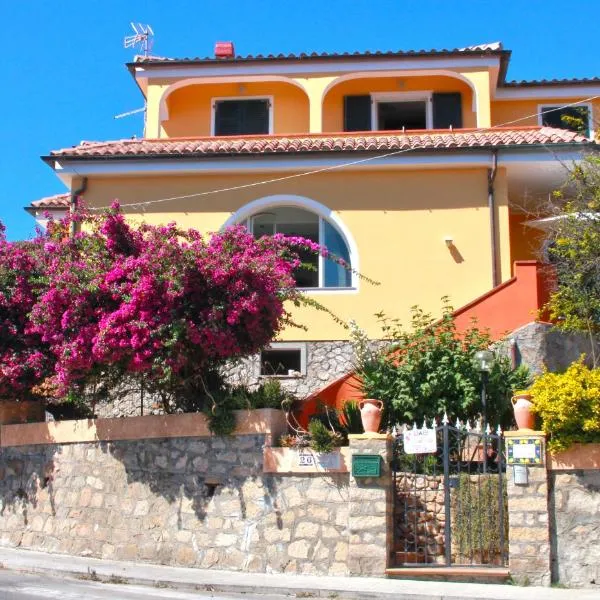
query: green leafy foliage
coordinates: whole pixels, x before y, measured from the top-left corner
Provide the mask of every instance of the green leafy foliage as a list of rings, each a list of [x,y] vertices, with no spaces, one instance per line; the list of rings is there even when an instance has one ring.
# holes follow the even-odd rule
[[[550,228],[547,241],[549,259],[556,269],[557,279],[557,286],[546,307],[552,319],[560,329],[567,331],[581,331],[586,333],[592,338],[600,332],[600,157],[591,155],[572,170],[567,184],[564,189],[555,193],[553,212],[557,217]],[[598,366],[598,358],[592,343],[591,358],[594,366]]]
[[[313,419],[309,424],[310,446],[315,452],[326,453],[333,451],[335,445],[334,441],[333,432],[326,427],[319,419]]]
[[[535,380],[529,391],[532,395],[534,404],[533,410],[541,419],[542,430],[549,434],[548,449],[555,451],[563,450],[575,442],[600,442],[600,369],[590,369],[580,360],[571,364],[564,373],[544,373]]]
[[[337,414],[339,425],[339,432],[346,436],[349,434],[359,434],[363,433],[363,428],[360,410],[357,401],[351,400],[345,402],[342,409]]]
[[[488,332],[480,329],[474,324],[464,333],[459,334],[452,314],[453,309],[444,298],[442,319],[436,320],[417,306],[412,308],[411,329],[406,331],[397,320],[390,320],[382,313],[378,314],[384,338],[391,340],[390,348],[365,361],[358,361],[357,368],[365,396],[382,400],[384,404],[382,428],[390,428],[397,424],[417,422],[447,413],[451,419],[474,419],[481,413],[481,374],[474,358],[477,351],[488,348],[493,343]],[[488,422],[508,426],[513,418],[509,400],[513,389],[527,387],[529,374],[525,367],[513,370],[508,357],[498,355],[490,373],[487,388]]]
[[[287,409],[295,397],[282,388],[279,380],[267,379],[260,384],[256,389],[251,390],[244,386],[228,386],[221,381],[221,385],[209,393],[210,402],[204,402],[203,409],[209,420],[209,429],[216,435],[230,435],[235,429],[235,417],[233,411],[238,410],[249,410],[265,408],[280,409]]]
[[[270,408],[287,410],[295,398],[290,393],[283,389],[279,380],[275,379],[266,379],[255,389],[251,391],[242,386],[234,388],[234,394],[238,395],[240,399],[240,408],[244,408],[244,403],[248,407],[253,409]]]

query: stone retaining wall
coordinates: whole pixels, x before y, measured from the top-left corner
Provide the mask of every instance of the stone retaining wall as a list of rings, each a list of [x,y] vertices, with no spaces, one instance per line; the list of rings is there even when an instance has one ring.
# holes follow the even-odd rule
[[[233,438],[185,438],[20,446],[0,449],[0,545],[120,560],[135,560],[174,565],[266,572],[304,573],[346,575],[348,550],[349,475],[345,474],[276,475],[263,473],[263,449],[266,435],[246,435]]]
[[[550,529],[552,552],[552,573],[554,581],[572,587],[600,587],[600,470],[583,470],[557,471],[549,473],[549,487]]]

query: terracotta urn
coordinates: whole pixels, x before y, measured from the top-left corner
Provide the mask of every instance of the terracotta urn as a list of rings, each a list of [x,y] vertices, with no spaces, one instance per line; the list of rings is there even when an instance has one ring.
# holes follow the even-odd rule
[[[512,403],[516,422],[518,429],[534,429],[535,425],[535,416],[532,410],[533,405],[531,393],[517,393],[512,398]]]
[[[365,433],[378,433],[382,417],[383,403],[382,401],[374,399],[362,399],[358,404],[361,414],[362,423]]]

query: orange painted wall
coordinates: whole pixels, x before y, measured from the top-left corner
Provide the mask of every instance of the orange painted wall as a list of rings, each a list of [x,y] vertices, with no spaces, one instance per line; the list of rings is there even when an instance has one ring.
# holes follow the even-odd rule
[[[351,95],[368,94],[372,92],[407,92],[424,91],[447,92],[458,92],[462,93],[463,127],[476,127],[476,116],[472,109],[472,90],[466,83],[453,78],[440,76],[418,77],[410,77],[402,78],[400,73],[398,77],[374,78],[356,79],[343,82],[335,86],[326,94],[323,104],[323,132],[335,132],[343,130],[343,99],[345,95]]]
[[[534,261],[518,261],[513,267],[514,277],[454,312],[455,320],[458,331],[465,331],[470,327],[474,317],[481,328],[489,328],[493,340],[501,339],[507,333],[535,320],[539,309],[547,302],[553,283],[553,276],[546,266]],[[333,382],[305,401],[296,419],[305,427],[311,415],[315,413],[320,402],[336,408],[342,408],[345,402],[351,399],[363,398],[360,387],[360,380],[351,373]]]
[[[564,98],[545,100],[527,100],[495,101],[491,103],[491,112],[492,126],[496,126],[503,125],[510,122],[510,125],[519,126],[533,125],[537,126],[539,123],[537,114],[540,110],[539,106],[542,104],[562,105],[578,101],[585,99],[585,97],[574,97],[566,99]],[[592,114],[593,128],[596,129],[600,126],[600,100],[597,100],[592,103]],[[518,119],[514,124],[512,122]]]
[[[526,226],[525,222],[532,219],[533,217],[520,213],[516,213],[510,212],[509,216],[510,242],[511,262],[527,260],[540,260],[540,251],[544,238],[544,234],[541,230]]]
[[[308,99],[304,92],[293,85],[280,82],[268,83],[244,83],[242,93],[238,84],[192,85],[178,89],[168,96],[169,119],[163,122],[163,128],[167,137],[190,137],[209,136],[211,132],[211,110],[212,98],[223,97],[273,96],[273,128],[275,134],[283,134],[308,132],[309,120],[309,108]]]

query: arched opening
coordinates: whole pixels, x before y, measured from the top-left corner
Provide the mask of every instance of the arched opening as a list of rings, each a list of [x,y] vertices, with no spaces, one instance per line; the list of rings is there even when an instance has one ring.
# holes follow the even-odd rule
[[[329,84],[323,92],[322,100],[323,114],[323,131],[345,131],[345,97],[365,99],[368,123],[363,129],[370,130],[394,130],[403,128],[417,130],[434,128],[433,101],[436,95],[452,94],[458,96],[458,103],[462,118],[460,127],[472,128],[477,126],[477,90],[462,74],[441,70],[432,70],[427,72],[399,71],[385,71],[369,73],[360,72],[341,76]],[[395,102],[402,103],[403,111],[412,111],[408,119],[395,124],[393,117],[388,125],[384,124],[386,115],[380,113],[387,108],[392,108]]]
[[[309,101],[305,90],[290,80],[275,77],[269,78],[250,79],[242,78],[238,81],[205,79],[201,83],[195,80],[183,80],[172,85],[163,92],[160,102],[159,125],[168,137],[199,137],[219,134],[215,124],[217,104],[222,102],[267,101],[269,126],[267,131],[261,133],[289,134],[307,132],[309,125]]]
[[[356,271],[358,260],[354,243],[348,231],[337,216],[325,206],[312,200],[298,196],[289,196],[283,195],[264,198],[250,203],[232,215],[224,225],[244,224],[253,235],[257,237],[279,233],[289,236],[300,236],[326,247],[334,255],[342,259]],[[305,266],[296,273],[297,286],[304,289],[325,289],[330,290],[355,288],[357,283],[355,274],[332,260],[306,252],[300,252],[301,258]]]

